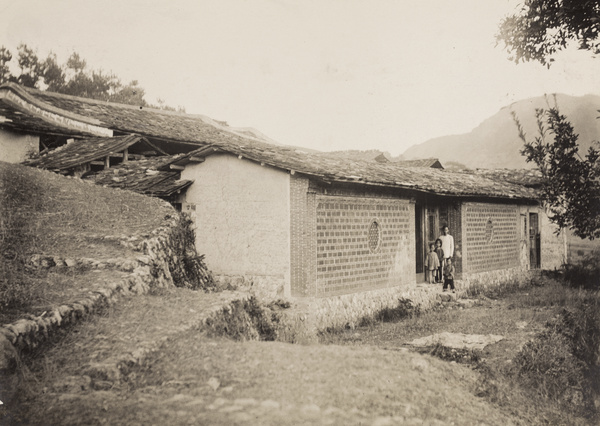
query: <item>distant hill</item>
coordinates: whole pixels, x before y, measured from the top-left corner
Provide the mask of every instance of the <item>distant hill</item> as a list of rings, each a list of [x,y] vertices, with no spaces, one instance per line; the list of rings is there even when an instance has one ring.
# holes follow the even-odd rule
[[[523,156],[519,153],[523,146],[510,112],[514,109],[528,136],[531,140],[536,134],[535,108],[547,107],[545,96],[541,96],[516,102],[502,109],[497,113],[484,121],[469,133],[460,135],[452,135],[435,138],[409,148],[402,154],[405,159],[436,157],[446,166],[450,161],[460,163],[470,168],[530,168],[535,167],[530,163],[526,163]],[[585,153],[592,142],[600,140],[600,119],[595,118],[600,115],[600,96],[592,95],[577,97],[559,94],[557,100],[559,110],[570,119],[579,135],[580,153]],[[553,97],[549,96],[550,105],[554,105]]]

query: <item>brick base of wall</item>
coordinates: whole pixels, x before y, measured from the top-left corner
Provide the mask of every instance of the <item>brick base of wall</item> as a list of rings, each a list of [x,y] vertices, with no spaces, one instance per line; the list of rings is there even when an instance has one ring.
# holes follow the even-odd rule
[[[334,329],[357,326],[363,318],[372,316],[385,309],[398,307],[399,299],[409,299],[416,305],[424,309],[431,307],[436,301],[436,294],[441,290],[437,286],[425,287],[414,285],[374,290],[366,292],[343,295],[332,297],[315,299],[311,304],[311,313],[314,326],[319,330]]]
[[[293,304],[298,307],[303,307],[299,311],[303,328],[318,331],[323,331],[328,329],[353,328],[359,325],[363,318],[372,316],[387,308],[394,308],[398,306],[399,299],[407,299],[422,310],[426,310],[438,304],[442,293],[442,284],[415,284],[414,285],[374,290],[365,292],[322,298],[297,298]],[[482,285],[486,287],[500,285],[513,280],[518,280],[522,282],[530,278],[530,271],[514,268],[513,269],[483,272],[475,274],[465,274],[464,279],[455,281],[458,296],[464,295],[467,289],[474,285]]]

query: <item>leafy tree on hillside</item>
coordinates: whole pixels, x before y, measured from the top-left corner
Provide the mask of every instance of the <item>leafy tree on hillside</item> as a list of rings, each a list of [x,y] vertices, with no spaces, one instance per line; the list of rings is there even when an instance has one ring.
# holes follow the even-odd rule
[[[513,55],[510,59],[516,62],[537,61],[549,67],[554,60],[552,56],[558,51],[567,47],[571,41],[577,41],[579,49],[588,50],[595,54],[600,53],[600,0],[525,0],[519,13],[506,17],[501,23],[496,40],[504,42],[506,50]]]
[[[562,229],[568,227],[579,237],[592,239],[600,237],[600,157],[599,150],[591,146],[583,158],[579,155],[577,142],[578,138],[571,123],[559,112],[556,102],[554,107],[536,110],[538,134],[533,141],[528,141],[517,116],[512,114],[525,145],[521,152],[528,162],[534,162],[543,175],[543,199],[550,212],[550,219]],[[600,0],[525,0],[519,13],[504,19],[501,23],[497,39],[504,42],[508,52],[515,55],[511,59],[516,62],[537,61],[549,67],[556,52],[567,47],[570,41],[576,40],[580,49],[587,50],[595,54],[600,53]]]
[[[45,59],[40,60],[35,50],[24,44],[20,44],[17,49],[16,65],[13,61],[13,55],[5,46],[0,47],[0,84],[7,82],[14,82],[27,86],[54,92],[100,100],[175,111],[175,109],[164,104],[163,100],[159,100],[158,105],[151,105],[145,99],[145,90],[136,79],[124,85],[114,73],[107,74],[100,70],[89,69],[85,60],[76,52],[72,53],[64,65],[59,64],[56,55],[51,51]],[[19,69],[18,73],[11,72],[11,63],[13,69]],[[178,111],[185,112],[184,107],[178,107]]]
[[[600,236],[600,151],[591,146],[583,158],[579,155],[577,142],[578,138],[571,123],[560,113],[556,105],[547,109],[536,109],[538,134],[532,141],[528,140],[518,119],[513,112],[513,117],[518,127],[520,137],[524,142],[524,148],[521,152],[526,158],[527,162],[534,162],[543,175],[542,192],[543,200],[550,213],[549,218],[561,228],[570,228],[578,237],[593,239]]]

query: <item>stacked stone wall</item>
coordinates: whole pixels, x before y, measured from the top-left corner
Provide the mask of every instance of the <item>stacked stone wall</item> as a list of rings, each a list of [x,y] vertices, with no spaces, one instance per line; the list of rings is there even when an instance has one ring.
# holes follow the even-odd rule
[[[20,363],[19,351],[30,350],[38,346],[60,329],[79,321],[106,305],[111,304],[122,295],[147,293],[151,288],[165,288],[174,286],[173,274],[180,268],[180,261],[185,254],[173,249],[179,245],[171,240],[179,235],[182,218],[175,214],[166,217],[161,227],[153,231],[149,237],[140,241],[126,237],[119,242],[140,253],[137,257],[124,261],[115,261],[112,266],[130,273],[122,281],[110,283],[104,288],[90,292],[88,296],[75,302],[58,306],[53,309],[38,316],[30,316],[0,327],[0,391],[11,392],[16,382],[17,368]],[[112,265],[104,262],[92,262],[87,259],[72,259],[72,261],[98,268],[104,268]],[[69,266],[70,260],[52,257],[52,264],[66,263],[62,266]],[[49,260],[47,256],[37,259],[41,262]],[[194,246],[183,248],[195,252]]]

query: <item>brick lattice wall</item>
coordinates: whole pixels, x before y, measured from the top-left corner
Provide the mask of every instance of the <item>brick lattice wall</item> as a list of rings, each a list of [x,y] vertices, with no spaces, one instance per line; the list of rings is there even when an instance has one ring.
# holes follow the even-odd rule
[[[317,285],[316,296],[329,296],[400,285],[414,278],[414,236],[414,213],[411,214],[413,207],[407,200],[330,196],[317,195],[316,199]],[[381,240],[378,248],[374,253],[369,247],[368,230],[374,219],[380,226]]]
[[[309,189],[309,179],[293,176],[290,180],[290,186],[291,242],[290,251],[291,273],[291,290],[292,296],[315,296],[316,247],[315,200],[315,192]]]
[[[463,209],[463,221],[465,240],[463,244],[464,255],[463,260],[463,272],[473,273],[520,267],[520,251],[519,242],[520,238],[519,217],[519,212],[516,205],[503,205],[487,203],[466,203]]]

